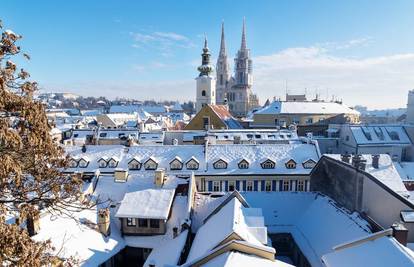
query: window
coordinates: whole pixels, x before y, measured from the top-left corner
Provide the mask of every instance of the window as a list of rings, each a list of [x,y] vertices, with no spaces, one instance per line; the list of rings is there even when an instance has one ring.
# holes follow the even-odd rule
[[[108,162],[108,166],[111,168],[116,168],[118,164],[118,161],[114,160],[116,159],[112,159]]]
[[[125,219],[127,220],[127,226],[136,226],[136,219],[134,218],[129,218]]]
[[[287,169],[295,169],[296,167],[296,162],[292,159],[285,163]]]
[[[223,85],[223,76],[221,73],[220,78],[220,85]]]
[[[247,183],[246,190],[249,191],[253,191],[253,181],[247,181]]]
[[[245,160],[241,160],[243,161],[240,161],[238,165],[239,169],[248,169],[249,167],[249,163]]]
[[[300,119],[298,117],[294,117],[292,120],[292,123],[295,124],[300,124]]]
[[[307,118],[306,121],[307,124],[312,124],[313,122],[313,118]]]
[[[213,191],[217,192],[220,191],[221,191],[220,188],[220,181],[213,181]]]
[[[289,191],[290,189],[290,181],[286,180],[284,180],[282,186],[282,190],[285,191]]]
[[[138,170],[142,167],[141,166],[140,162],[134,159],[132,160],[128,163],[128,168],[131,170]]]
[[[346,141],[350,141],[348,140],[350,139],[348,135],[347,135],[345,139]]]
[[[103,159],[100,159],[98,163],[99,163],[99,167],[101,168],[105,168],[107,166],[107,162]]]
[[[217,160],[213,165],[214,168],[217,169],[226,169],[227,167],[227,163],[223,160],[219,159],[221,160]]]
[[[157,169],[158,164],[153,160],[151,159],[149,159],[145,162],[144,167],[147,170],[153,170]]]
[[[202,96],[206,96],[206,91],[204,89],[202,92]]]
[[[159,220],[155,219],[150,219],[150,228],[158,228],[160,227],[160,223]]]
[[[301,180],[300,179],[297,183],[297,191],[305,191],[305,185],[304,187],[305,182]]]
[[[89,162],[84,159],[81,159],[79,162],[79,167],[82,168],[86,168],[87,167]]]
[[[196,160],[193,159],[189,160],[186,164],[186,168],[189,170],[197,170],[199,168],[199,164]]]
[[[271,191],[272,189],[272,181],[265,181],[265,191]]]
[[[100,133],[99,137],[107,137],[107,133]]]
[[[263,162],[262,161],[261,165],[263,169],[273,169],[275,168],[275,164],[274,162],[270,160],[267,160]]]
[[[138,223],[139,227],[148,227],[148,220],[146,219],[138,219]]]
[[[171,161],[170,165],[170,169],[173,170],[181,170],[183,166],[182,162],[180,160],[176,159],[172,160],[174,161]]]
[[[235,181],[228,181],[228,191],[234,191],[235,189]]]
[[[312,159],[310,159],[304,162],[303,163],[303,167],[306,169],[312,169],[316,164],[316,162]]]
[[[209,117],[203,117],[203,127],[204,129],[208,129],[210,122],[208,121],[210,121]]]
[[[75,159],[71,159],[69,165],[71,168],[76,168],[78,164],[78,163]]]

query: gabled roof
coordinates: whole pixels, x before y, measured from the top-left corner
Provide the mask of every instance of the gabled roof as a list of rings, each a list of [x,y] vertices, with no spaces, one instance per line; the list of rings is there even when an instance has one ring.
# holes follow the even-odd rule
[[[241,129],[243,128],[240,124],[231,114],[228,109],[226,105],[208,105],[211,109],[222,121],[228,128],[229,129]]]

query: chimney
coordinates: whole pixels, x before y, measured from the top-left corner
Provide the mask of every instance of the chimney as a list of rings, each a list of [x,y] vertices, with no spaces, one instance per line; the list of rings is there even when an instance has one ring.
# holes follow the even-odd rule
[[[378,154],[374,154],[376,155],[372,155],[372,167],[376,169],[380,168],[379,167],[379,161],[380,155]]]
[[[344,162],[349,164],[350,163],[351,155],[347,154],[343,154],[342,156],[341,154],[341,160]]]
[[[397,222],[390,227],[393,229],[393,237],[400,243],[405,246],[407,245],[408,232],[407,228],[401,223]]]
[[[361,159],[361,155],[357,154],[355,155],[353,155],[352,158],[352,166],[356,167],[357,168]]]
[[[29,236],[33,236],[40,232],[40,217],[38,214],[34,215],[31,214],[27,216],[26,225]]]
[[[156,169],[154,173],[155,175],[155,180],[154,182],[156,186],[162,187],[164,183],[165,179],[165,169],[157,169],[157,171]]]
[[[100,209],[98,212],[98,224],[99,232],[103,234],[105,237],[109,236],[111,232],[110,227],[110,212],[109,208],[104,208],[106,209]]]

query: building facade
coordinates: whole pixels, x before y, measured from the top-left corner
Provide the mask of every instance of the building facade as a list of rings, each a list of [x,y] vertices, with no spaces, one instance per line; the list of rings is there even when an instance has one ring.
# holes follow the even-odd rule
[[[204,106],[209,105],[214,105],[216,102],[216,87],[215,89],[216,83],[215,78],[212,74],[213,72],[213,68],[210,63],[210,59],[211,55],[208,48],[207,39],[205,41],[202,55],[202,65],[198,67],[199,75],[196,79],[196,112],[199,112]]]

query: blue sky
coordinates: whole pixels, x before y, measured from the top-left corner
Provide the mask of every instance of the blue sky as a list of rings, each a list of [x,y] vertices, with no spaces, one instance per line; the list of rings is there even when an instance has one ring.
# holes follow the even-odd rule
[[[405,107],[407,91],[414,88],[414,17],[414,1],[331,1],[327,0],[313,1],[109,1],[79,1],[3,1],[0,16],[5,27],[25,36],[20,45],[32,56],[32,61],[23,64],[46,91],[64,91],[87,95],[103,95],[110,98],[121,97],[163,100],[189,100],[195,98],[195,87],[196,67],[199,63],[203,34],[207,35],[215,62],[218,50],[221,22],[225,23],[227,46],[231,62],[240,44],[242,20],[246,17],[247,33],[247,42],[253,56],[254,72],[254,90],[259,96],[262,103],[268,98],[284,96],[287,88],[290,93],[307,93],[313,97],[316,92],[323,98],[339,98],[349,105],[362,104],[372,108]]]

